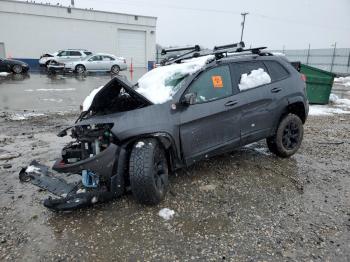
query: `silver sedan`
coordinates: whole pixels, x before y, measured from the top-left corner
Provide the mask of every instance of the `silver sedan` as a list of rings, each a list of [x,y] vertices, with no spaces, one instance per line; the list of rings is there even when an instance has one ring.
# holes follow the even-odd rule
[[[109,71],[115,74],[119,74],[119,71],[126,70],[127,68],[126,60],[123,58],[108,54],[104,54],[100,53],[101,54],[96,54],[86,57],[79,61],[70,62],[65,64],[64,70],[69,71],[73,71],[79,73],[83,73],[86,71],[90,71],[94,72],[101,71]]]

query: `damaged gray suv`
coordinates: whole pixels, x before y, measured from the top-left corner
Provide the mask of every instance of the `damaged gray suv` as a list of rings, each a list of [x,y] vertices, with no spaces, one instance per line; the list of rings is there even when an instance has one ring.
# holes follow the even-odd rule
[[[134,196],[139,202],[152,205],[157,204],[165,197],[168,187],[168,176],[176,169],[188,166],[200,160],[231,151],[236,148],[265,138],[270,151],[280,157],[289,157],[297,151],[301,144],[303,136],[303,126],[308,114],[308,104],[305,90],[306,86],[301,74],[284,58],[262,51],[263,48],[244,49],[240,43],[230,46],[216,47],[211,55],[200,55],[198,46],[175,59],[163,61],[163,65],[145,74],[134,86],[122,78],[117,76],[104,86],[94,91],[85,99],[82,113],[74,125],[60,132],[59,136],[66,136],[69,130],[73,141],[63,148],[62,155],[50,169],[34,161],[20,172],[20,179],[46,189],[60,198],[46,198],[44,205],[53,210],[59,211],[70,210],[108,201],[122,195],[127,189],[131,189]],[[80,174],[79,181],[69,183],[58,174]]]

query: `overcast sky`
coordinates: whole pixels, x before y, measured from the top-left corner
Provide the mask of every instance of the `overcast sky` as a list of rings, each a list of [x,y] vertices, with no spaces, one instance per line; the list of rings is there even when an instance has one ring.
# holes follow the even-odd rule
[[[82,8],[93,8],[97,10],[102,10],[143,15],[157,16],[157,43],[165,46],[174,45],[198,44],[209,47],[219,44],[225,44],[233,42],[238,42],[240,38],[242,17],[240,13],[244,11],[251,13],[247,16],[244,37],[245,45],[262,46],[267,46],[272,49],[282,49],[305,48],[310,44],[312,48],[330,48],[336,41],[338,47],[350,47],[350,0],[295,0],[291,1],[279,0],[244,0],[240,1],[234,0],[179,0],[175,1],[159,0],[75,0],[75,6]],[[70,5],[71,0],[42,0],[42,2],[60,3],[64,5]]]

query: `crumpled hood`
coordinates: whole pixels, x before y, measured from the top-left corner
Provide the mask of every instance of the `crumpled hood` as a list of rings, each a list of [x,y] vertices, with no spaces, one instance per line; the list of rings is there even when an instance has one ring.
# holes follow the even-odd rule
[[[91,111],[98,112],[102,110],[113,102],[118,95],[119,97],[121,93],[125,92],[133,98],[137,100],[141,103],[145,105],[152,105],[153,103],[143,96],[137,92],[132,88],[132,84],[128,81],[119,76],[115,76],[112,80],[103,87],[96,93],[88,110]]]

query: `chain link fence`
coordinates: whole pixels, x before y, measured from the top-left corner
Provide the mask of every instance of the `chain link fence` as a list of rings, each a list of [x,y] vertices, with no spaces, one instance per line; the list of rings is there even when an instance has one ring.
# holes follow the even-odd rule
[[[304,64],[305,64],[324,70],[332,72],[343,75],[350,75],[350,48],[335,48],[321,49],[312,49],[286,50],[276,50],[272,52],[277,52],[284,53],[290,61],[299,61]]]

